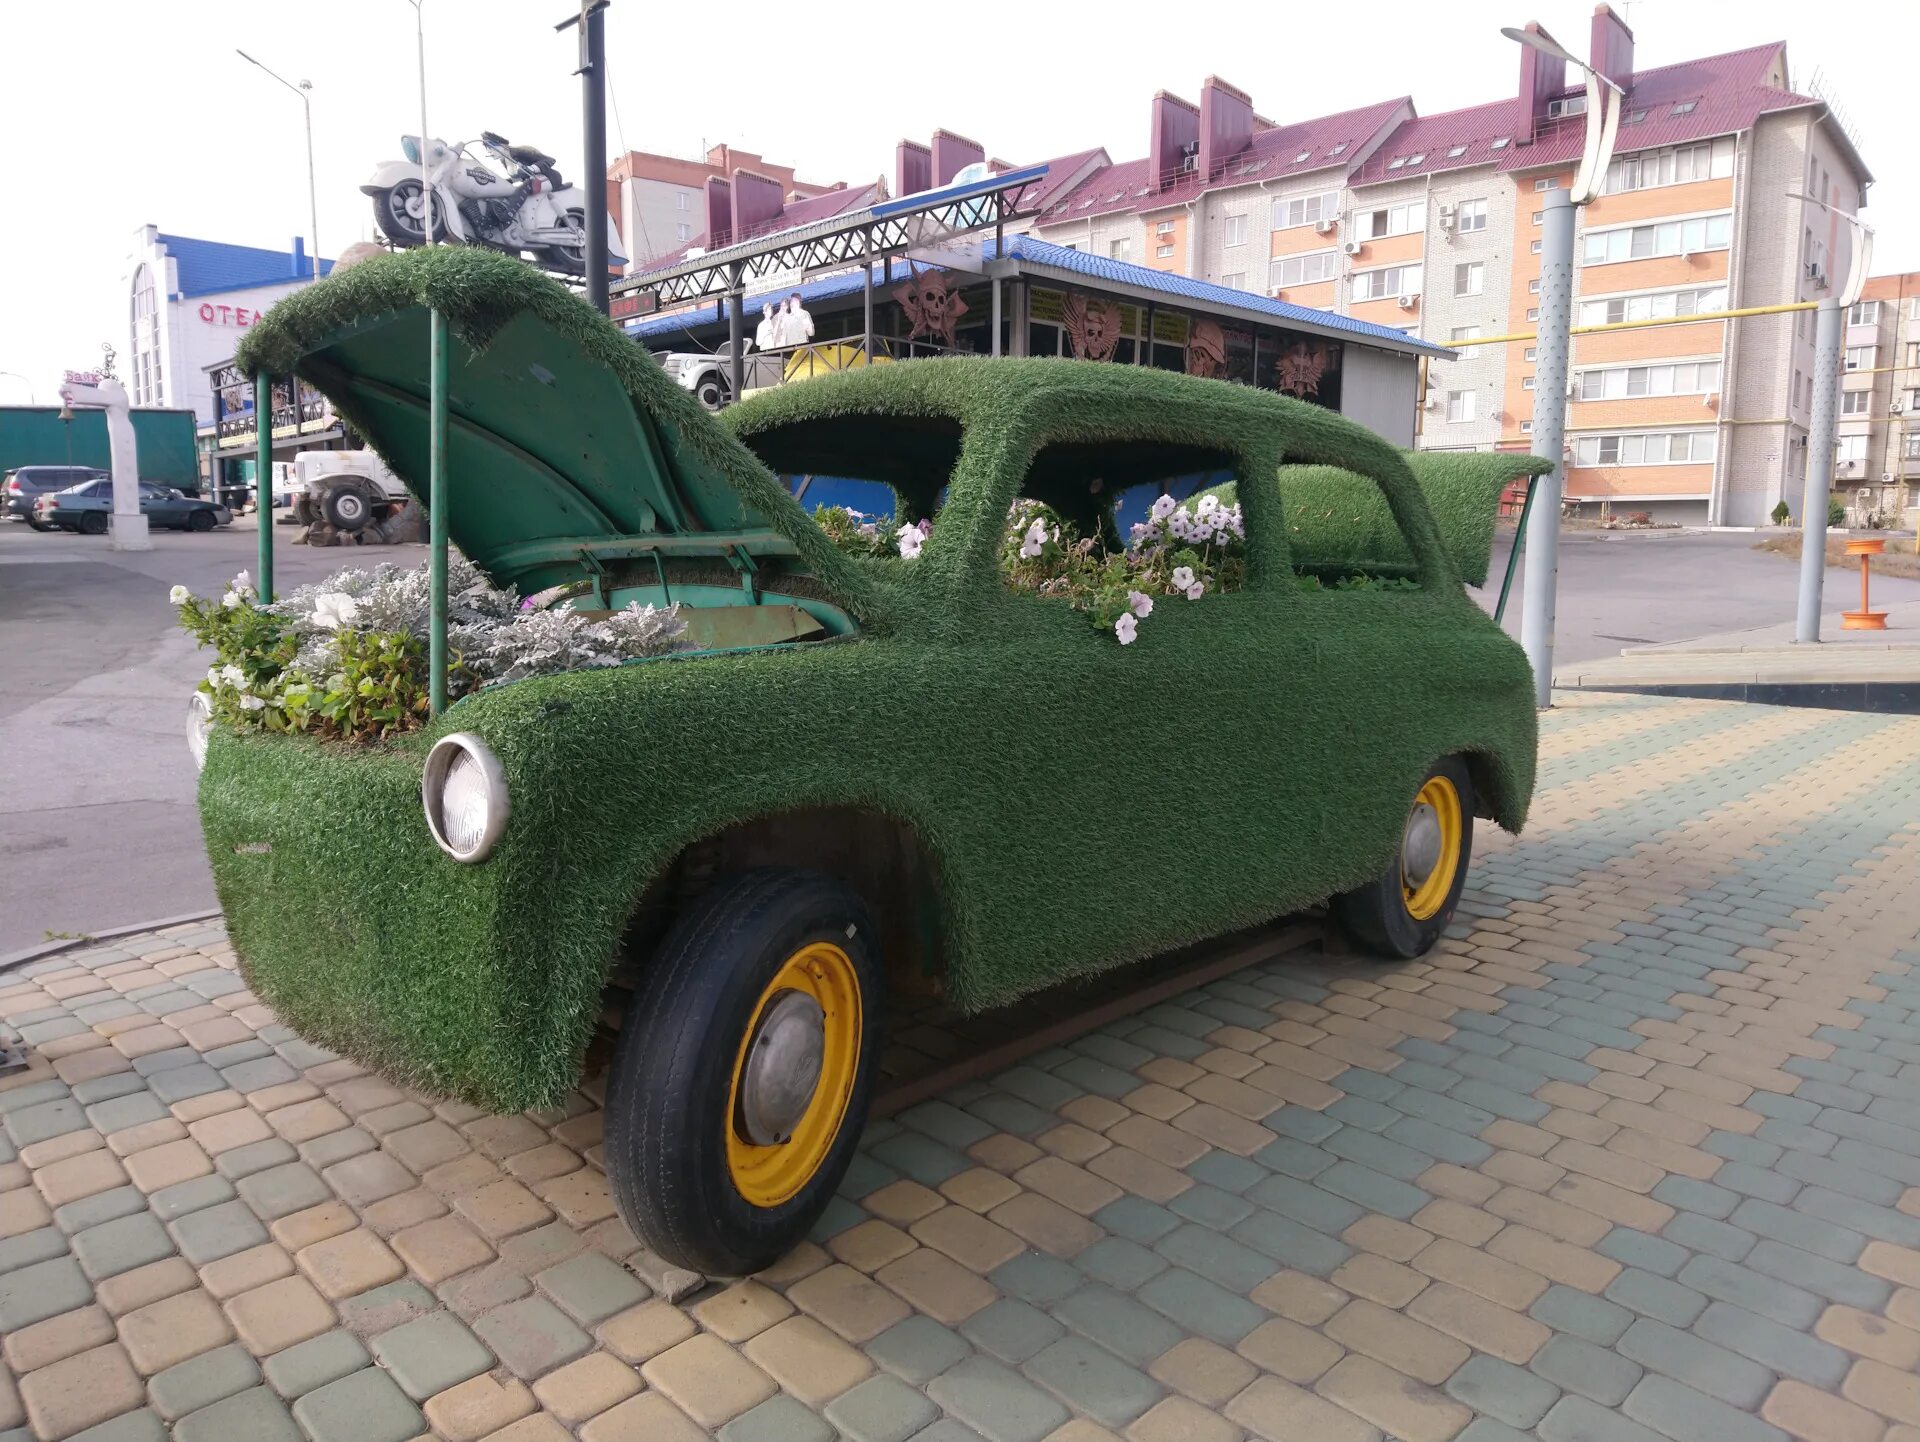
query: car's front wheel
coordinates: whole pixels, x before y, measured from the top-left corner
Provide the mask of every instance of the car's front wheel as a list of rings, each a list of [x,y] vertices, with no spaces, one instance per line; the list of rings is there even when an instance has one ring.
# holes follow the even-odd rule
[[[605,1126],[605,1167],[620,1214],[639,1238],[670,1263],[715,1276],[743,1276],[767,1267],[803,1239],[827,1204],[852,1159],[866,1116],[879,1055],[883,984],[872,923],[858,895],[823,874],[800,870],[764,868],[721,880],[676,923],[643,974],[621,1028],[610,1077]]]
[[[1433,947],[1453,917],[1469,867],[1476,802],[1471,773],[1459,758],[1447,758],[1434,765],[1413,799],[1404,821],[1400,844],[1387,868],[1371,882],[1334,898],[1331,908],[1347,934],[1363,949],[1384,959],[1405,960],[1421,956]]]

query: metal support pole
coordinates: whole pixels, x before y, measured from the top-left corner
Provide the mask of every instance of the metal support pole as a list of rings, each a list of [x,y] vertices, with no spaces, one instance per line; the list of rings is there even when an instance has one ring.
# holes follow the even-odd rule
[[[744,341],[744,286],[741,276],[736,272],[728,310],[729,342],[729,375],[731,390],[731,401],[736,402],[742,398],[744,387],[743,347]]]
[[[1836,446],[1836,416],[1844,331],[1842,309],[1836,300],[1823,301],[1815,311],[1812,411],[1801,508],[1802,547],[1795,638],[1797,643],[1819,643],[1828,508]]]
[[[1514,540],[1505,569],[1501,589],[1493,616],[1496,624],[1502,623],[1516,571],[1524,546],[1526,530],[1536,494],[1536,485],[1530,480],[1516,527]]]
[[[257,555],[257,593],[263,605],[273,599],[272,472],[272,382],[268,372],[256,373],[254,388],[254,404],[256,427],[256,514],[258,522]]]
[[[585,254],[587,299],[603,315],[610,311],[607,244],[606,183],[606,73],[604,39],[604,12],[607,0],[585,0],[582,23],[585,164],[588,211],[586,218]]]
[[[421,164],[422,202],[422,245],[434,244],[435,232],[433,213],[434,202],[429,155],[430,138],[427,127],[426,79],[424,37],[423,0],[412,0],[416,13],[417,64],[420,107],[420,126],[419,145]]]
[[[430,474],[429,485],[430,613],[429,657],[431,714],[438,716],[447,707],[448,541],[447,460],[448,422],[449,345],[447,319],[437,307],[430,312]]]
[[[995,276],[990,280],[991,294],[991,315],[990,356],[998,357],[1003,354],[1002,335],[1003,313],[1003,289],[1001,277]]]
[[[313,251],[310,261],[313,279],[317,281],[320,277],[320,246],[317,231],[317,194],[314,163],[309,92],[312,86],[307,82],[302,82],[302,93],[309,178],[310,224],[310,235]]]
[[[873,362],[874,329],[873,322],[874,279],[872,268],[873,233],[869,229],[864,232],[863,255],[863,364],[871,366]]]
[[[1529,489],[1530,513],[1526,532],[1521,643],[1533,668],[1537,706],[1550,707],[1557,600],[1558,543],[1564,485],[1564,438],[1569,361],[1574,247],[1574,208],[1567,190],[1548,191],[1542,198],[1542,265],[1532,454],[1548,460],[1554,469],[1535,479]]]

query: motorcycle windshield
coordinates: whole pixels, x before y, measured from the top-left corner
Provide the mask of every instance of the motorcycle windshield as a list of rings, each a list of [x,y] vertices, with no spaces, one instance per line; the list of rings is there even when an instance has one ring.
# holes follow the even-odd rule
[[[775,478],[642,350],[584,302],[515,259],[476,249],[438,247],[366,260],[282,300],[250,330],[235,362],[246,373],[297,374],[320,390],[417,498],[427,500],[430,484],[430,303],[440,303],[449,319],[447,525],[453,542],[497,581],[529,592],[665,557],[797,556],[831,590],[858,593],[863,582]]]

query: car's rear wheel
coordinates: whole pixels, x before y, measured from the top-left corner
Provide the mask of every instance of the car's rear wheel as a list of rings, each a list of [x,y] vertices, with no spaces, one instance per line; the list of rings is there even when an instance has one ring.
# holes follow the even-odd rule
[[[32,529],[37,532],[46,532],[56,529],[53,525],[31,518],[27,518],[27,522]]]
[[[368,525],[373,517],[373,501],[368,491],[355,482],[340,482],[329,487],[321,497],[320,508],[323,518],[338,531],[356,533]]]
[[[619,1213],[640,1239],[671,1264],[717,1276],[742,1276],[765,1268],[803,1239],[829,1201],[851,1160],[865,1121],[879,1054],[883,982],[871,921],[859,896],[827,876],[803,870],[764,869],[721,880],[674,925],[643,974],[619,1033],[606,1106],[605,1163]]]
[[[1384,959],[1402,960],[1416,958],[1431,949],[1452,919],[1469,867],[1476,802],[1471,773],[1459,758],[1447,758],[1434,765],[1411,802],[1393,860],[1375,880],[1333,899],[1333,912],[1349,936],[1363,949]]]
[[[108,531],[108,517],[104,512],[90,511],[82,514],[78,523],[78,529],[82,534],[93,535],[102,535]]]

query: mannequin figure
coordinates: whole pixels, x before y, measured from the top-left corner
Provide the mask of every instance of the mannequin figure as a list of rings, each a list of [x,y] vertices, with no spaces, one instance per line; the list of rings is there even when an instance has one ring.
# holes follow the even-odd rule
[[[781,343],[779,337],[780,326],[779,317],[773,303],[770,301],[763,304],[763,314],[756,330],[754,343],[760,351],[765,352],[777,348]]]

